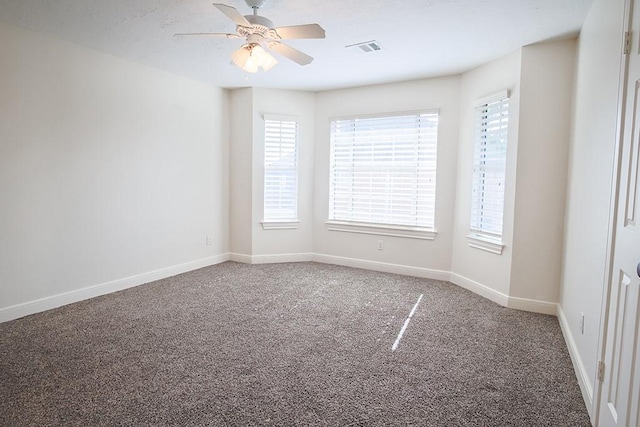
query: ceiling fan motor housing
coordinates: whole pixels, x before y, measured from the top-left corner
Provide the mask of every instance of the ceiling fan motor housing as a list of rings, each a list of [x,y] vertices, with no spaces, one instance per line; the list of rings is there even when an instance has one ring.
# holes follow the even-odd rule
[[[267,18],[263,16],[255,15],[246,15],[245,18],[255,27],[263,27],[267,29],[267,30],[275,28],[274,27],[274,25],[272,21]]]
[[[259,8],[263,6],[266,1],[267,0],[245,0],[246,3],[249,7],[254,8]]]
[[[257,15],[248,15],[244,17],[252,24],[252,28],[247,28],[242,26],[238,26],[237,29],[238,34],[244,37],[248,37],[253,35],[257,35],[261,37],[260,38],[277,39],[281,38],[277,34],[274,29],[275,27],[272,21],[265,17]]]

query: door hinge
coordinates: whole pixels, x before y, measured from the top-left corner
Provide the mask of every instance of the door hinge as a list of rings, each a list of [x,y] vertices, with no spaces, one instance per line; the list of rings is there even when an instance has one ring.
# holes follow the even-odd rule
[[[631,52],[631,48],[632,38],[631,39],[632,33],[628,31],[624,33],[624,39],[623,52],[624,54],[628,54]]]
[[[604,381],[605,369],[605,364],[603,361],[599,361],[598,364],[597,380],[601,382]]]

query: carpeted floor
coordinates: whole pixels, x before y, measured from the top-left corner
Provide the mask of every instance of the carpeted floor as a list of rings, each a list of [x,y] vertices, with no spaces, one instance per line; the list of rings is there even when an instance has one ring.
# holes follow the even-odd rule
[[[254,425],[303,426],[590,426],[589,420],[556,317],[506,309],[449,283],[313,263],[247,265],[230,262],[0,324],[0,426],[250,426]],[[419,296],[423,295],[395,352],[390,349]]]

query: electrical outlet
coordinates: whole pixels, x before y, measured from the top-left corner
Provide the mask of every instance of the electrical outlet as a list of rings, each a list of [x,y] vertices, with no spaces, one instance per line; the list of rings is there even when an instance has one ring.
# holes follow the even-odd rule
[[[378,240],[378,244],[377,249],[381,251],[384,249],[384,241],[382,240]]]
[[[207,246],[211,246],[212,244],[212,240],[211,236],[206,236],[206,244]]]
[[[585,318],[584,313],[581,312],[580,314],[581,318],[580,323],[580,330],[581,334],[584,334]]]

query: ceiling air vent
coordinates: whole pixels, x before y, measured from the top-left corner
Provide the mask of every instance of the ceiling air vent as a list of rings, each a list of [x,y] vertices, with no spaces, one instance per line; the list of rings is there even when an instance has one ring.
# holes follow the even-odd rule
[[[356,51],[360,53],[369,53],[379,51],[382,49],[378,41],[373,40],[371,41],[363,42],[346,46],[346,48],[352,50]]]

